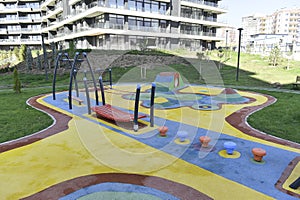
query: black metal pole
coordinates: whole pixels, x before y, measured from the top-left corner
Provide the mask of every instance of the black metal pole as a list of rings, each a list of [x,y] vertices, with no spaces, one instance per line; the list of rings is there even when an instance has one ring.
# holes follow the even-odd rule
[[[134,115],[134,130],[135,132],[138,131],[138,111],[139,105],[140,89],[141,89],[140,85],[137,85],[136,92],[135,102]]]
[[[75,67],[77,59],[79,55],[79,52],[76,52],[73,63],[72,62],[71,72],[70,70],[70,75],[69,90],[68,100],[69,102],[69,108],[71,111],[72,107],[72,86],[73,78],[75,77],[74,72]]]
[[[155,93],[156,85],[153,81],[152,85],[151,92],[150,109],[150,127],[153,127],[154,125],[154,103]]]
[[[89,69],[90,69],[93,82],[94,89],[95,91],[96,105],[99,105],[98,91],[95,78],[93,69],[92,68],[90,64],[89,60],[87,56],[87,53],[85,52],[83,52],[83,56],[85,57],[88,64]]]
[[[47,53],[44,41],[44,35],[42,32],[41,36],[42,42],[43,53],[44,59],[44,65],[46,80],[48,80],[48,74],[47,69],[49,66],[48,67],[48,62]]]
[[[241,41],[241,33],[243,29],[244,28],[238,28],[239,34],[238,52],[237,65],[236,77],[236,81],[240,80],[239,79],[239,71],[240,59],[240,55]]]
[[[109,72],[109,77],[110,89],[112,89],[112,69],[110,67]]]
[[[56,87],[55,89],[56,83],[56,77],[58,65],[60,59],[62,55],[62,53],[58,53],[58,55],[56,61],[56,65],[55,65],[53,78],[52,87],[53,100],[56,100]]]
[[[87,78],[85,77],[83,78],[86,95],[87,105],[88,110],[88,114],[91,114],[91,110],[90,99],[88,87],[87,82]]]
[[[225,45],[227,51],[228,38],[228,30],[226,30],[226,44]]]
[[[105,97],[103,83],[102,76],[100,76],[99,79],[100,88],[102,100],[102,105],[105,105]]]

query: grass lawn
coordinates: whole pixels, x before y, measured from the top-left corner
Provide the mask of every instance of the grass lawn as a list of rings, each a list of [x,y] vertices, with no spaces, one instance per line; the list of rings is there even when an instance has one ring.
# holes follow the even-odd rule
[[[220,71],[216,69],[216,64],[212,61],[200,61],[194,60],[194,67],[179,64],[167,66],[159,66],[147,71],[147,78],[142,80],[144,82],[153,82],[157,73],[164,71],[176,71],[180,72],[182,76],[186,78],[185,83],[228,85],[232,86],[247,87],[266,87],[271,88],[270,83],[277,82],[285,84],[284,87],[290,89],[293,82],[297,74],[300,75],[300,62],[290,62],[290,70],[286,70],[283,66],[269,67],[266,59],[256,55],[242,54],[240,67],[239,81],[235,81],[236,75],[236,53],[232,53],[232,59],[228,61]],[[31,97],[44,93],[51,93],[52,79],[51,73],[47,82],[44,75],[20,74],[21,83],[24,87],[21,94],[15,94],[11,88],[13,83],[12,73],[6,74],[0,74],[0,97],[1,110],[0,121],[0,130],[2,131],[0,137],[0,142],[2,142],[18,138],[41,130],[52,124],[52,119],[48,116],[26,105],[26,100]],[[249,124],[255,128],[276,136],[300,143],[300,115],[298,111],[300,110],[300,95],[280,92],[270,92],[265,90],[261,90],[257,92],[269,94],[277,98],[278,102],[252,115],[248,118]],[[115,67],[112,74],[114,83],[119,81],[124,82],[141,82],[140,72],[140,68],[129,67],[125,68]],[[57,86],[58,90],[66,90],[69,82],[69,73],[57,77]],[[199,77],[199,65],[201,69],[202,78]],[[217,59],[214,55],[211,56]]]
[[[30,97],[38,95],[44,93],[48,93],[52,91],[48,89],[44,89],[38,88],[40,89],[29,89],[25,90],[23,89],[21,94],[15,94],[12,90],[0,91],[0,97],[1,95],[0,102],[1,107],[0,126],[1,133],[0,136],[0,142],[3,142],[15,139],[34,133],[43,129],[51,125],[53,121],[48,115],[37,110],[27,105],[26,102]]]
[[[231,52],[231,59],[225,62],[225,66],[221,71],[225,84],[235,85],[254,86],[268,86],[273,83],[278,82],[282,84],[284,88],[290,89],[292,86],[290,85],[296,81],[296,76],[300,74],[300,61],[291,61],[289,62],[286,60],[282,62],[277,66],[270,66],[268,63],[268,57],[261,57],[260,55],[256,55],[241,53],[240,62],[240,67],[239,80],[237,83],[235,80],[236,76],[237,56],[237,52]],[[211,57],[217,60],[217,56],[213,55]],[[289,65],[289,68],[290,69],[286,69],[287,65]]]
[[[260,90],[255,92],[264,93],[270,95],[277,98],[277,102],[249,116],[248,122],[251,126],[264,132],[275,136],[299,143],[300,143],[300,103],[299,105],[300,99],[300,94],[286,93],[279,92],[263,91]]]

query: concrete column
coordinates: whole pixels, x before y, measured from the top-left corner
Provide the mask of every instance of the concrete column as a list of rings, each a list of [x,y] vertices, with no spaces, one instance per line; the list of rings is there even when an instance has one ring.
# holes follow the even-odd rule
[[[63,8],[63,16],[64,18],[69,15],[70,15],[70,11],[69,0],[62,0]]]
[[[171,0],[170,2],[171,16],[178,16],[178,17],[180,16],[181,4],[181,0]]]

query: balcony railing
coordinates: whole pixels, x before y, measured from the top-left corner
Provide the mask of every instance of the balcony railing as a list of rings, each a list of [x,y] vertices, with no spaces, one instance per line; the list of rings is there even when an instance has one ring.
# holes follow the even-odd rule
[[[159,27],[151,27],[139,26],[129,25],[128,28],[128,30],[140,31],[147,32],[159,32]]]
[[[21,31],[21,29],[8,29],[7,31],[10,33],[22,32]]]
[[[190,2],[198,4],[206,5],[214,7],[218,7],[220,6],[216,3],[210,2],[208,2],[204,0],[182,0],[185,1]]]
[[[203,37],[204,36],[207,36],[216,37],[216,33],[208,32],[202,32]]]
[[[203,20],[208,21],[217,22],[217,18],[209,17],[203,17]]]

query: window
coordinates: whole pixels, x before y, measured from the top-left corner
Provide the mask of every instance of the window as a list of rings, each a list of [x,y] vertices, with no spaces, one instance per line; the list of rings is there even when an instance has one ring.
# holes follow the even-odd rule
[[[152,19],[152,20],[151,24],[152,22],[151,26],[153,27],[157,27],[155,28],[159,27],[159,21],[155,19]]]
[[[136,10],[142,12],[143,10],[143,2],[141,1],[137,1],[136,4]]]
[[[114,8],[116,8],[116,0],[109,0],[109,7]]]
[[[144,0],[144,11],[147,12],[151,12],[151,2],[148,0]]]
[[[167,4],[163,2],[160,2],[160,5],[159,10],[160,14],[166,14],[167,6]]]
[[[122,29],[124,24],[124,16],[110,14],[109,17],[109,22],[110,26],[109,27],[111,28]]]
[[[138,27],[142,27],[143,25],[143,18],[138,18],[140,17],[136,18],[136,24]]]
[[[152,4],[152,12],[154,13],[158,13],[159,7],[159,6],[158,2],[153,1]]]
[[[116,2],[117,5],[117,8],[124,8],[124,0],[117,0],[117,4]]]
[[[136,4],[135,0],[129,0],[128,3],[128,9],[131,10],[136,10]]]
[[[136,19],[133,17],[128,17],[128,22],[129,28],[133,26],[136,26]]]
[[[151,27],[151,20],[149,19],[145,19],[144,22],[144,26],[147,27]]]
[[[167,24],[166,20],[160,20],[160,27],[163,28],[167,28]]]

